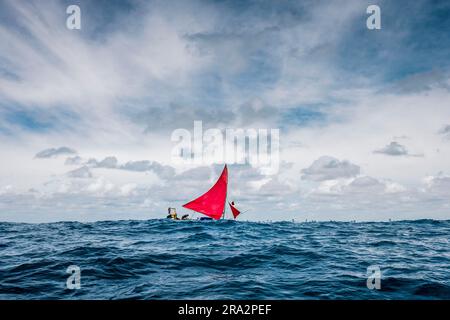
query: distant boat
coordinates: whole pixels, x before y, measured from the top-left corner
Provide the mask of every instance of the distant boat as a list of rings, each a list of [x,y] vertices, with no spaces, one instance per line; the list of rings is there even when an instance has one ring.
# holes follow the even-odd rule
[[[183,207],[205,215],[207,217],[201,217],[200,220],[213,220],[211,219],[219,220],[225,218],[225,210],[227,199],[228,175],[228,170],[226,164],[220,176],[214,185],[205,193],[199,197],[183,205]],[[229,203],[229,205],[234,218],[235,220],[241,212],[235,207],[234,202]]]

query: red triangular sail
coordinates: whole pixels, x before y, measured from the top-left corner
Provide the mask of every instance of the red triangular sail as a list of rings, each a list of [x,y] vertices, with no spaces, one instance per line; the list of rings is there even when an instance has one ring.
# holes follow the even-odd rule
[[[229,203],[230,208],[231,208],[232,213],[234,217],[234,218],[238,218],[236,217],[241,213],[234,205],[234,203]]]
[[[183,207],[202,213],[216,220],[220,219],[223,214],[226,201],[228,178],[228,172],[226,164],[220,176],[217,181],[211,189],[196,199],[183,205]]]

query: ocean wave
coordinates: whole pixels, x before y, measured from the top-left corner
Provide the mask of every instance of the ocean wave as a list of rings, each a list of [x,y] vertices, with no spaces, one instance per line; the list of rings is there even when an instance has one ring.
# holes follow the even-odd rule
[[[450,221],[427,220],[366,223],[322,222],[307,223],[277,222],[271,223],[228,221],[209,222],[187,221],[172,221],[163,219],[142,221],[104,221],[92,223],[66,222],[41,224],[0,223],[0,299],[450,299],[450,252],[448,236],[450,229]],[[72,264],[81,268],[81,289],[71,291],[65,286],[69,274],[65,271]],[[381,271],[381,289],[367,289],[367,270],[368,266],[379,266]]]

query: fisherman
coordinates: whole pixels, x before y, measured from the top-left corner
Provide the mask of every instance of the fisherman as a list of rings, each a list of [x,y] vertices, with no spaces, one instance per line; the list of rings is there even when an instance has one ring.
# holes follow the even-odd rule
[[[177,214],[175,208],[170,208],[169,206],[168,210],[168,214],[167,218],[175,220],[179,220],[179,217],[178,219]]]

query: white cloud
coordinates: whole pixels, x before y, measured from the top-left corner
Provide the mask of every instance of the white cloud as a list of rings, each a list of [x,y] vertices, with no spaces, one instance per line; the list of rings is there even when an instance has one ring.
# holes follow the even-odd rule
[[[397,82],[395,84],[391,89],[402,93],[415,93],[419,92],[428,91],[438,88],[450,89],[450,80],[447,74],[441,70],[435,69],[433,70],[409,75]]]
[[[405,146],[402,145],[397,142],[394,141],[392,142],[386,146],[378,150],[375,150],[374,153],[378,153],[393,156],[401,156],[408,155],[408,151]]]
[[[155,161],[143,160],[139,161],[131,161],[124,164],[117,168],[124,170],[141,172],[152,171],[156,173],[160,177],[163,179],[169,179],[174,177],[175,173],[175,169],[171,166],[163,165]]]
[[[107,193],[113,190],[115,186],[112,183],[101,177],[97,179],[96,179],[86,186],[86,191],[95,194],[95,195]]]
[[[291,194],[296,190],[296,186],[288,181],[280,181],[280,178],[276,177],[275,178],[271,178],[268,182],[264,183],[258,190],[258,192],[262,195],[269,195],[267,196],[274,195],[278,196],[281,195]]]
[[[352,177],[358,175],[360,171],[360,167],[345,160],[341,161],[335,158],[328,156],[323,156],[313,162],[309,167],[302,170],[302,179],[315,181],[332,180],[340,178],[347,178]]]
[[[90,170],[87,166],[84,166],[79,168],[68,172],[67,175],[68,176],[74,178],[92,178],[93,176]]]
[[[8,185],[0,187],[0,195],[12,193],[10,192],[13,192],[13,187],[11,185]]]
[[[95,167],[100,168],[117,168],[118,162],[117,158],[115,157],[111,156],[105,158],[101,161],[96,164]]]
[[[450,125],[446,125],[444,126],[439,130],[439,134],[443,135],[445,138],[450,140]]]
[[[424,180],[425,184],[425,188],[424,191],[435,195],[445,196],[449,196],[450,198],[450,176],[441,173],[435,176],[427,176]]]
[[[67,165],[80,165],[82,162],[82,158],[78,156],[73,156],[75,157],[67,157],[64,164]]]
[[[131,194],[137,189],[138,185],[134,183],[128,183],[130,184],[126,184],[120,187],[120,193],[124,196],[129,196]]]
[[[411,154],[404,145],[402,145],[397,142],[394,141],[382,148],[374,151],[375,155],[377,153],[392,156],[400,156],[419,157],[424,157],[424,155],[422,154]]]
[[[61,155],[67,155],[74,154],[78,153],[74,150],[70,148],[66,147],[60,147],[58,148],[51,148],[43,150],[39,152],[35,155],[35,158],[48,158],[57,157]]]

